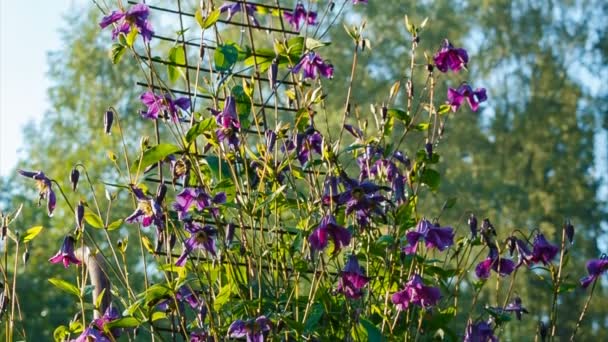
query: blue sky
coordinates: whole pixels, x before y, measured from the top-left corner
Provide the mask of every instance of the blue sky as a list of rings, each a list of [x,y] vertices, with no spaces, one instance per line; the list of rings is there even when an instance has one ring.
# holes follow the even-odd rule
[[[60,27],[66,25],[62,15],[76,3],[82,3],[86,0],[35,0],[31,1],[1,0],[0,5],[0,176],[7,175],[15,166],[19,153],[19,149],[23,144],[21,132],[25,124],[29,121],[41,122],[48,107],[48,101],[46,91],[50,84],[46,77],[47,67],[47,52],[60,48],[60,37],[58,31]]]

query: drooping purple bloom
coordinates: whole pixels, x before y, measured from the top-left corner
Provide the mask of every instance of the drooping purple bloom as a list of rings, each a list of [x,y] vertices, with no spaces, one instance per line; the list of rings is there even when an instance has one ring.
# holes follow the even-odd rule
[[[452,227],[440,227],[433,225],[430,221],[423,219],[417,224],[416,229],[407,233],[406,237],[408,241],[408,245],[402,249],[405,254],[412,254],[416,253],[418,244],[421,240],[424,240],[427,248],[435,248],[442,252],[453,245],[455,234]]]
[[[464,83],[458,87],[458,89],[449,88],[447,96],[448,100],[447,102],[451,107],[452,111],[455,112],[459,109],[464,99],[466,99],[472,111],[477,111],[480,103],[487,100],[486,88],[478,88],[474,90],[468,84]]]
[[[312,51],[303,56],[299,62],[292,70],[293,73],[299,73],[302,68],[304,78],[316,79],[319,74],[326,78],[333,78],[333,72],[334,68],[332,64],[326,63],[316,52]]]
[[[75,241],[72,236],[69,235],[65,237],[61,247],[57,254],[50,258],[49,261],[54,264],[62,262],[65,268],[66,268],[72,263],[76,265],[80,265],[82,263],[76,257],[74,253],[74,245]]]
[[[495,247],[490,247],[490,252],[488,257],[477,265],[475,271],[478,278],[487,279],[490,275],[490,271],[493,270],[501,276],[505,276],[511,274],[515,270],[516,266],[512,260],[500,257],[498,251]]]
[[[210,226],[204,226],[192,221],[188,221],[184,223],[185,229],[190,232],[191,236],[184,241],[184,250],[176,262],[176,266],[184,266],[188,257],[193,250],[198,249],[203,249],[213,257],[217,256],[216,238],[217,230]]]
[[[209,108],[212,114],[216,116],[216,121],[218,125],[216,132],[217,137],[220,142],[226,140],[232,149],[236,149],[240,143],[237,134],[241,128],[236,109],[236,103],[233,96],[229,96],[225,98],[223,110],[221,111]]]
[[[344,294],[348,298],[353,299],[357,299],[361,297],[363,293],[362,288],[367,285],[370,279],[363,274],[365,274],[363,268],[359,264],[359,263],[355,254],[350,255],[339,280],[337,291]]]
[[[581,278],[580,282],[582,287],[586,288],[592,283],[599,277],[608,270],[608,256],[602,254],[602,257],[598,259],[593,259],[587,262],[586,266],[589,274],[588,276]]]
[[[435,65],[440,71],[445,73],[449,69],[457,72],[461,69],[466,67],[469,59],[466,50],[461,48],[456,48],[446,39],[445,39],[440,50],[434,55],[434,59]]]
[[[99,342],[111,342],[111,340],[102,332],[93,326],[88,326],[81,334],[78,338],[71,340],[71,342],[88,342],[92,341]]]
[[[428,308],[436,305],[441,297],[440,291],[438,288],[424,285],[422,278],[416,273],[405,285],[404,289],[393,294],[391,298],[392,301],[396,306],[398,310],[406,310],[410,304],[416,305],[423,308]]]
[[[510,255],[513,256],[514,251],[517,251],[518,257],[518,262],[516,267],[520,267],[523,264],[530,266],[532,265],[532,252],[529,250],[527,242],[517,238],[511,235],[507,240]]]
[[[328,215],[323,217],[319,225],[311,234],[308,239],[311,246],[311,249],[319,251],[326,248],[330,238],[334,244],[334,253],[336,253],[343,247],[347,246],[350,242],[351,238],[351,234],[348,230],[337,223],[333,215]]]
[[[77,191],[76,190],[78,186],[78,183],[80,175],[80,174],[77,168],[73,168],[70,173],[70,182],[72,186],[73,191]]]
[[[317,25],[317,13],[313,11],[306,11],[306,10],[301,2],[298,2],[293,12],[291,11],[284,11],[283,14],[286,20],[294,27],[296,31],[299,31],[302,24],[305,22],[309,25]]]
[[[235,14],[243,11],[243,8],[245,8],[246,15],[249,17],[254,26],[259,26],[259,22],[255,16],[255,14],[257,11],[257,6],[253,4],[235,3],[224,3],[219,9],[221,13],[227,12],[228,14],[225,21],[230,21]]]
[[[574,227],[570,221],[569,221],[565,223],[565,227],[564,227],[568,241],[572,244],[574,240],[574,235],[575,231]]]
[[[312,152],[316,152],[318,155],[322,154],[323,137],[315,128],[311,126],[303,133],[298,133],[295,137],[295,141],[287,144],[287,150],[290,151],[296,150],[297,158],[301,165],[305,164],[312,159]]]
[[[52,183],[50,179],[46,177],[42,171],[25,171],[20,169],[16,171],[21,175],[25,177],[32,178],[37,181],[37,188],[39,192],[38,206],[43,199],[47,199],[47,212],[49,217],[53,216],[53,212],[56,206],[56,196],[52,188]]]
[[[145,41],[150,41],[154,32],[150,23],[148,20],[149,12],[149,8],[144,4],[136,4],[125,12],[119,11],[114,11],[109,15],[104,17],[98,25],[103,29],[110,25],[115,23],[116,25],[112,32],[112,39],[114,40],[121,33],[128,35],[134,26],[142,36]]]
[[[195,330],[190,333],[189,342],[206,342],[209,340],[209,336],[206,331],[202,330]]]
[[[154,223],[161,230],[164,226],[164,214],[160,203],[157,199],[145,195],[143,191],[134,185],[130,186],[137,200],[138,205],[135,211],[130,216],[125,219],[125,222],[130,223],[140,222],[145,229]]]
[[[383,190],[388,191],[390,188],[377,185],[370,181],[365,181],[359,182],[344,176],[343,181],[346,190],[341,193],[325,193],[322,198],[322,202],[325,206],[333,203],[337,205],[345,205],[345,213],[348,215],[354,212],[358,223],[362,227],[368,226],[372,213],[384,217],[386,216],[382,210],[381,205],[388,202],[385,196],[381,195],[378,191]]]
[[[493,330],[489,323],[484,321],[480,321],[474,324],[472,321],[469,321],[465,331],[464,342],[498,342],[498,338],[494,335]]]
[[[521,320],[522,313],[529,313],[529,312],[526,308],[522,306],[522,301],[520,297],[515,297],[513,302],[510,303],[505,307],[504,311],[507,312],[514,312],[518,320]]]
[[[237,320],[233,322],[230,326],[228,331],[229,337],[235,338],[239,338],[246,337],[248,342],[263,342],[268,332],[272,330],[272,322],[265,316],[261,316],[257,318],[245,321],[241,320]]]
[[[210,210],[213,215],[219,215],[219,209],[213,205],[216,204],[220,204],[226,202],[226,197],[225,193],[221,192],[212,197],[203,190],[199,188],[185,188],[176,196],[176,200],[172,207],[177,211],[179,220],[182,220],[188,216],[190,209],[195,208],[199,211]]]
[[[559,251],[559,247],[555,245],[550,244],[545,238],[543,234],[540,233],[536,235],[533,243],[533,247],[532,256],[530,259],[531,262],[536,263],[541,262],[545,265],[549,264],[557,254]]]
[[[166,119],[170,119],[174,122],[179,122],[179,110],[180,108],[185,111],[190,108],[190,99],[183,97],[173,100],[170,94],[158,95],[154,94],[152,91],[148,91],[143,93],[140,98],[143,104],[147,107],[147,111],[142,111],[141,115],[146,118],[155,120],[159,118]]]

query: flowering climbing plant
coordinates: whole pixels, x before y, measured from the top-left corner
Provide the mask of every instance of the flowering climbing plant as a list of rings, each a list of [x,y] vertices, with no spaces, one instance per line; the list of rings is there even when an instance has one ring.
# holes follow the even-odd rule
[[[113,102],[100,111],[101,134],[118,134],[124,161],[114,160],[116,172],[104,184],[110,188],[106,201],[98,200],[86,163],[75,165],[69,175],[47,175],[41,171],[18,170],[20,176],[36,181],[40,200],[46,200],[49,217],[58,205],[75,212],[75,227],[66,230],[62,245],[49,251],[50,268],[59,263],[75,273],[73,279],[50,279],[56,289],[72,293],[81,306],[77,316],[55,329],[55,340],[102,341],[178,338],[191,341],[340,340],[350,341],[429,340],[499,341],[506,325],[534,316],[534,308],[516,295],[515,279],[542,273],[550,277],[551,313],[529,336],[543,340],[555,338],[560,293],[568,286],[562,269],[574,238],[574,227],[566,220],[560,238],[550,240],[541,230],[499,232],[482,213],[470,213],[467,222],[440,222],[441,213],[455,204],[448,198],[438,214],[420,212],[424,193],[437,191],[441,178],[438,168],[447,120],[459,120],[458,111],[479,111],[490,98],[485,88],[469,86],[466,69],[475,67],[466,50],[446,40],[435,43],[435,51],[421,51],[418,45],[429,21],[406,22],[411,60],[404,80],[388,83],[383,103],[372,103],[370,112],[355,110],[351,90],[357,86],[358,57],[371,51],[364,24],[345,28],[352,41],[353,61],[333,64],[324,54],[328,29],[353,8],[364,14],[367,1],[295,1],[285,2],[224,1],[203,0],[194,8],[171,9],[119,2],[105,9],[99,26],[107,40],[113,63],[136,63],[142,66],[141,106],[137,113],[120,113]],[[591,288],[571,339],[575,338],[600,277],[608,268],[606,256],[587,262],[588,275],[581,274],[580,287]],[[138,149],[131,149],[119,118],[136,114],[147,126]],[[330,95],[344,100],[339,111],[327,110],[327,82],[344,82],[344,92]],[[32,240],[41,230],[29,231],[22,239],[11,232],[14,216],[3,216],[2,236],[24,244]],[[178,22],[180,27],[172,46],[161,44],[161,18]],[[436,83],[450,81],[460,86],[436,93]],[[333,78],[338,67],[351,71],[348,81]],[[66,195],[69,187],[84,199],[74,206]],[[112,208],[127,207],[132,214],[117,218]],[[128,239],[117,239],[109,233],[118,229],[128,232]],[[16,295],[5,288],[0,305]],[[462,305],[464,294],[473,298],[471,307]],[[143,274],[144,282],[136,285],[130,277]],[[127,255],[138,258],[138,263],[127,262]],[[56,180],[70,178],[69,186]],[[496,296],[480,297],[490,290]]]

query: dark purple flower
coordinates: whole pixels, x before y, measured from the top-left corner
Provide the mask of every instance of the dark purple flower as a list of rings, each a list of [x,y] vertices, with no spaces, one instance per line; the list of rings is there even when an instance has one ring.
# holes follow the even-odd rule
[[[388,202],[385,196],[378,193],[381,189],[387,191],[392,189],[387,187],[379,186],[369,181],[360,182],[343,176],[344,184],[347,190],[341,193],[325,193],[322,199],[323,205],[329,205],[333,203],[337,205],[345,205],[346,209],[345,212],[347,215],[354,212],[358,223],[362,227],[368,226],[372,214],[376,214],[382,217],[385,217],[380,205]]]
[[[65,237],[61,247],[57,254],[50,258],[49,261],[54,264],[62,262],[65,268],[66,268],[72,263],[76,265],[80,265],[82,263],[76,257],[74,253],[74,245],[75,241],[73,237],[69,235]]]
[[[405,187],[406,181],[404,177],[400,175],[398,175],[392,180],[391,185],[391,189],[393,196],[393,201],[398,205],[405,203],[407,199],[406,200],[405,193]]]
[[[532,265],[532,252],[529,250],[527,242],[512,236],[507,239],[507,241],[509,248],[509,252],[512,257],[514,251],[517,251],[518,257],[518,262],[516,267],[520,267],[523,263],[529,266]]]
[[[545,265],[549,264],[559,251],[559,247],[555,245],[550,244],[545,238],[543,234],[539,233],[536,236],[534,240],[533,247],[532,256],[530,260],[531,262],[536,263],[541,262]]]
[[[209,340],[209,336],[206,331],[202,330],[195,330],[190,333],[189,342],[205,342]]]
[[[471,213],[467,223],[468,223],[471,233],[473,239],[475,239],[477,236],[478,222],[474,214],[472,213]]]
[[[141,115],[145,118],[156,120],[160,117],[164,119],[170,119],[174,122],[179,122],[179,110],[180,108],[185,111],[190,108],[190,99],[183,97],[173,100],[169,94],[159,95],[154,94],[152,91],[147,91],[141,95],[140,99],[145,106],[147,106],[147,111],[142,111]]]
[[[409,306],[411,304],[419,306],[423,308],[428,308],[437,304],[441,296],[440,290],[437,287],[425,286],[422,279],[419,275],[415,274],[405,285],[404,289],[393,294],[391,300],[396,305],[398,310],[406,310]]]
[[[312,249],[319,251],[325,249],[328,244],[328,239],[332,240],[334,244],[334,253],[338,253],[341,248],[346,246],[350,243],[351,235],[348,230],[337,223],[333,215],[328,215],[323,217],[319,225],[311,234],[308,239]]]
[[[323,136],[311,126],[303,133],[298,133],[295,137],[295,144],[288,147],[294,147],[288,150],[296,149],[295,150],[297,154],[297,158],[301,165],[305,164],[312,159],[312,153],[313,151],[320,155],[322,154]]]
[[[246,337],[248,342],[263,342],[266,334],[272,330],[272,322],[265,316],[261,316],[257,318],[245,321],[241,320],[237,320],[233,322],[230,326],[228,331],[229,337],[235,338],[239,338]]]
[[[443,251],[453,245],[455,233],[451,227],[443,227],[443,228],[433,225],[430,221],[423,219],[417,225],[416,229],[407,233],[406,237],[408,241],[408,245],[402,249],[405,254],[412,254],[416,253],[418,244],[420,240],[424,240],[427,248],[435,248],[441,251]]]
[[[88,326],[79,337],[71,341],[74,342],[88,342],[92,341],[99,342],[111,342],[111,340],[102,332],[95,328],[96,327]]]
[[[80,175],[80,174],[78,170],[79,169],[73,168],[70,173],[70,182],[72,186],[73,191],[76,191],[77,188]]]
[[[485,88],[478,88],[473,90],[468,84],[464,83],[457,89],[449,88],[447,96],[448,98],[448,104],[450,105],[453,112],[457,112],[464,99],[466,99],[472,111],[477,111],[480,103],[486,101],[487,97]]]
[[[243,11],[244,7],[246,14],[252,22],[254,26],[259,26],[259,22],[255,16],[258,7],[253,4],[235,3],[226,3],[219,7],[220,13],[228,13],[226,20],[230,21],[235,14]]]
[[[199,211],[210,210],[213,215],[219,215],[219,209],[213,205],[216,204],[220,204],[226,202],[226,197],[225,193],[221,192],[212,197],[200,188],[185,188],[176,196],[176,200],[172,207],[177,211],[179,220],[182,220],[188,216],[189,209],[195,208]]]
[[[570,221],[569,221],[565,223],[565,228],[567,238],[571,245],[573,243],[574,235],[575,232],[574,227]]]
[[[518,320],[521,320],[522,313],[529,313],[529,312],[526,308],[522,306],[522,301],[520,297],[515,297],[513,302],[509,303],[505,308],[504,311],[507,312],[514,312]]]
[[[466,68],[466,64],[468,63],[468,55],[465,49],[460,48],[456,48],[446,39],[445,39],[441,48],[434,56],[435,66],[442,72],[446,72],[450,69],[456,72],[463,68]]]
[[[363,295],[362,288],[369,282],[369,278],[364,275],[364,270],[359,264],[356,255],[352,254],[349,257],[344,269],[341,274],[341,278],[339,280],[337,291],[344,294],[347,298],[354,299],[358,299]]]
[[[465,331],[464,342],[498,342],[498,338],[493,334],[493,330],[490,324],[484,321],[480,321],[474,324],[469,320]]]
[[[80,201],[75,211],[75,215],[76,225],[79,230],[82,230],[84,226],[83,227],[84,212],[85,210],[83,201]]]
[[[608,270],[608,256],[602,255],[601,259],[593,259],[587,262],[586,266],[589,274],[588,276],[581,278],[580,282],[583,288],[586,288],[605,272]]]
[[[118,310],[111,304],[105,311],[102,317],[93,320],[91,325],[100,331],[104,331],[105,325],[111,322],[120,318],[121,316]],[[118,337],[120,334],[120,329],[113,329],[111,334],[115,337]]]
[[[55,208],[56,204],[56,196],[52,188],[52,183],[50,179],[46,177],[42,171],[25,171],[20,169],[16,171],[21,175],[25,177],[32,178],[37,181],[37,188],[39,192],[39,199],[38,203],[39,205],[41,200],[46,199],[47,201],[47,212],[49,216],[53,216],[53,212]]]
[[[301,2],[298,2],[293,12],[289,11],[284,11],[283,14],[285,18],[295,29],[295,30],[299,31],[301,26],[304,21],[309,25],[317,25],[317,13],[313,11],[306,11],[306,10]]]
[[[112,31],[112,39],[114,40],[120,33],[129,34],[134,26],[142,36],[145,41],[150,41],[154,32],[153,31],[150,23],[147,19],[149,15],[149,8],[144,4],[136,4],[127,11],[126,12],[118,11],[114,11],[109,15],[104,17],[98,25],[103,29],[110,25],[115,23],[116,25]]]
[[[476,274],[479,278],[486,279],[490,276],[490,272],[492,269],[501,276],[505,276],[511,274],[515,270],[516,266],[512,260],[500,257],[498,251],[495,247],[490,247],[490,252],[488,257],[477,265],[475,270]]]
[[[302,68],[304,78],[316,79],[319,74],[324,77],[329,78],[333,78],[333,65],[325,62],[323,60],[316,52],[312,51],[303,56],[299,62],[292,70],[293,73],[299,73]]]
[[[190,237],[185,240],[184,245],[184,250],[176,262],[177,267],[185,265],[187,258],[194,249],[202,249],[209,253],[213,257],[217,256],[216,240],[217,230],[210,226],[202,226],[194,221],[189,221],[184,224],[186,230],[190,232]]]
[[[131,184],[131,188],[137,200],[138,205],[135,211],[124,220],[128,223],[133,223],[137,222],[141,223],[144,228],[148,227],[154,223],[157,227],[162,229],[164,226],[164,215],[160,204],[156,198],[152,198],[145,195],[142,190]]]
[[[229,145],[233,149],[238,148],[239,140],[236,133],[240,130],[241,127],[236,110],[236,103],[233,96],[227,96],[224,102],[224,106],[222,111],[211,109],[212,114],[216,116],[216,121],[219,127],[216,131],[217,138],[221,141],[227,140]]]

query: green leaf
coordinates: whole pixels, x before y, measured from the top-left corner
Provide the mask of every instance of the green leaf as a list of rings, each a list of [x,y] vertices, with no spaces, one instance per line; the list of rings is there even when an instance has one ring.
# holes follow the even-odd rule
[[[185,52],[183,46],[177,45],[172,47],[169,51],[168,59],[171,64],[167,64],[167,69],[169,80],[173,82],[177,81],[181,73],[183,73],[183,67],[181,66],[171,65],[173,64],[182,65],[186,64],[185,56]]]
[[[221,13],[219,9],[217,9],[209,13],[207,17],[205,18],[202,17],[202,13],[200,9],[197,9],[196,13],[195,14],[195,18],[197,22],[202,29],[206,29],[214,25],[219,19]]]
[[[152,313],[151,317],[151,321],[154,322],[158,320],[165,319],[167,318],[167,314],[164,312],[157,311],[157,312]]]
[[[451,208],[455,205],[457,201],[457,197],[450,197],[452,198],[448,198],[448,199],[443,205],[442,210],[450,209]]]
[[[227,284],[221,288],[214,302],[214,307],[216,311],[219,311],[229,300],[231,296],[233,291],[233,288],[232,284]]]
[[[240,85],[232,87],[231,91],[236,103],[236,109],[242,129],[247,129],[249,126],[249,119],[251,112],[251,100],[247,94],[246,95],[244,88]]]
[[[214,60],[215,70],[218,72],[225,72],[230,70],[238,60],[238,49],[232,44],[224,44],[217,47],[214,53]]]
[[[377,326],[370,321],[364,318],[360,318],[360,323],[363,328],[367,333],[367,341],[372,342],[378,342],[385,341],[385,339],[382,335],[381,331],[379,330]]]
[[[181,148],[172,144],[162,143],[149,149],[144,152],[141,161],[141,167],[139,161],[136,161],[132,168],[133,170],[137,170],[139,166],[142,170],[151,165],[157,163],[172,154],[177,152],[181,150]]]
[[[85,212],[84,217],[85,221],[91,226],[95,228],[102,229],[104,228],[104,224],[102,220],[98,215],[87,209]]]
[[[80,297],[80,292],[78,288],[74,285],[68,282],[58,278],[51,278],[47,280],[51,283],[51,284],[60,289],[68,293],[75,295],[76,297]]]
[[[116,44],[113,44],[109,52],[109,56],[111,60],[112,64],[116,64],[119,62],[126,51],[126,49],[124,45],[118,43],[114,43]]]
[[[428,185],[431,190],[435,191],[438,189],[440,182],[440,173],[435,170],[429,168],[425,168],[421,176],[421,181],[422,183]]]
[[[117,229],[123,224],[124,220],[123,219],[119,219],[115,221],[108,225],[108,228],[107,228],[109,231]]]
[[[216,121],[212,118],[207,118],[197,123],[189,129],[186,135],[186,140],[189,144],[196,139],[199,135],[212,131],[216,126]]]
[[[420,123],[414,126],[413,125],[413,129],[420,131],[424,131],[428,130],[428,129],[430,125],[429,123]]]
[[[127,46],[132,47],[139,32],[138,31],[136,27],[132,27],[131,31],[126,36],[126,42]]]
[[[325,46],[330,45],[330,42],[322,42],[312,38],[306,38],[305,42],[305,46],[307,50],[313,50],[317,48]]]
[[[228,163],[221,159],[216,156],[209,155],[205,157],[205,161],[213,175],[216,180],[224,179],[226,178],[230,178],[230,172]]]
[[[133,317],[123,317],[105,324],[104,327],[108,329],[108,330],[116,328],[133,328],[137,327],[142,323],[137,318]]]
[[[405,111],[398,109],[388,109],[387,113],[389,117],[393,117],[398,120],[402,122],[406,126],[410,124],[411,119],[409,115]]]
[[[318,303],[317,303],[312,306],[311,312],[305,323],[304,332],[307,333],[314,331],[323,315],[324,315],[324,309],[322,304]]]
[[[43,230],[43,226],[36,226],[29,228],[22,237],[22,242],[26,243],[32,240]]]
[[[69,334],[68,327],[64,326],[65,325],[60,325],[55,329],[53,333],[53,337],[56,342],[64,341],[65,339]]]

